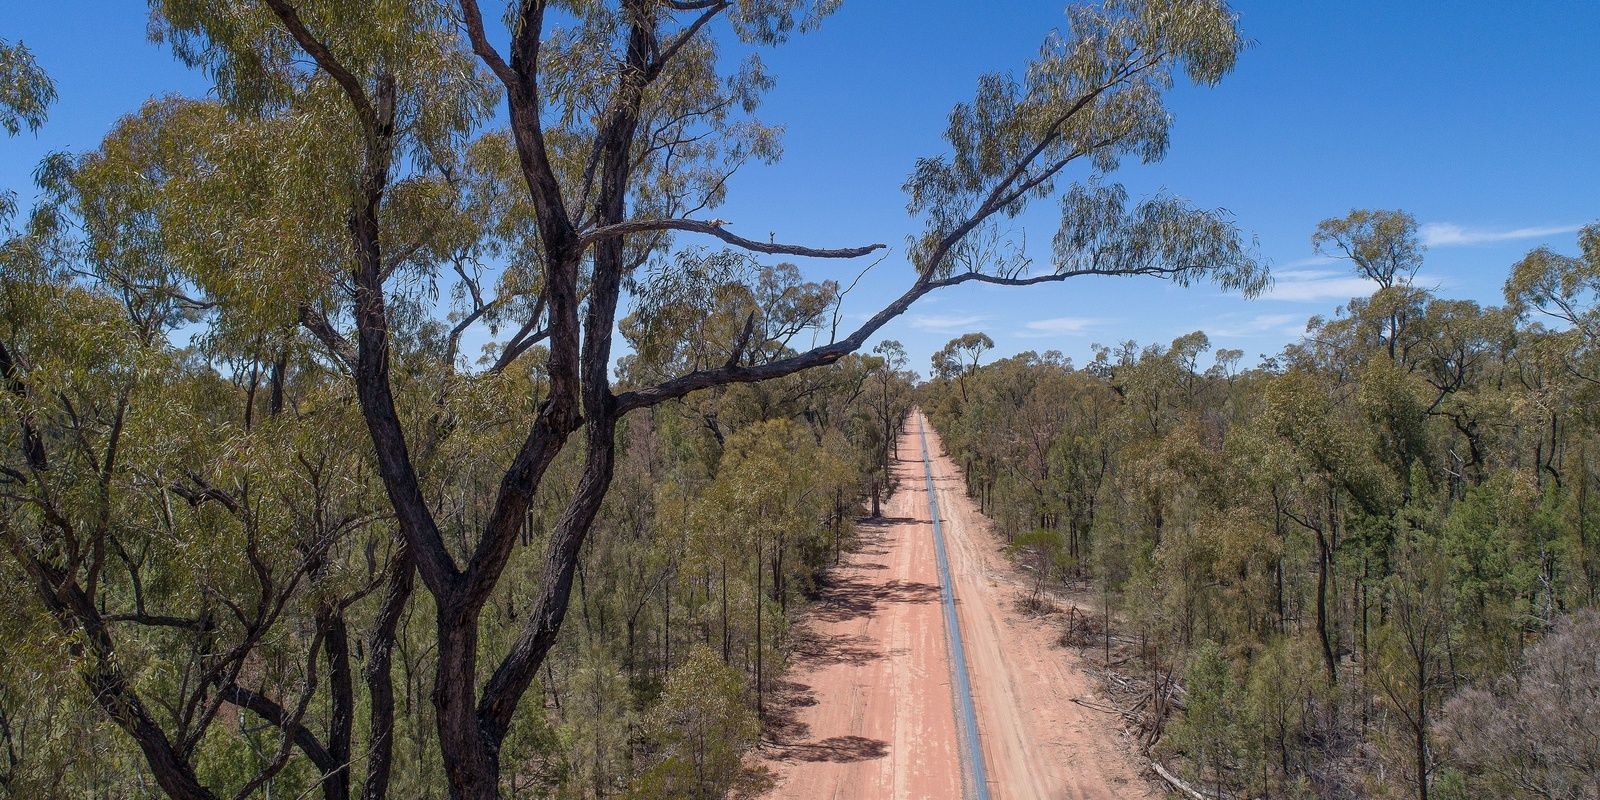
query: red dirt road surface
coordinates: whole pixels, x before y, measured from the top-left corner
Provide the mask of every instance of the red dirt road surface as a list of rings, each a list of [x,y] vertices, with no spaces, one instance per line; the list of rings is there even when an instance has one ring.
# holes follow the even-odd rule
[[[831,574],[800,632],[792,670],[779,690],[763,759],[779,781],[770,798],[961,798],[962,773],[929,506],[918,434],[926,419],[915,411],[899,441],[898,492],[885,504],[883,523],[860,526],[861,547]],[[1056,646],[1057,623],[1024,617],[1012,609],[1019,585],[988,524],[965,495],[958,468],[944,454],[934,430],[926,426],[931,464],[992,798],[1052,800],[1159,797],[1141,777],[1141,764],[1126,748],[1110,717],[1070,702],[1073,697],[1092,698],[1095,688],[1076,653]]]

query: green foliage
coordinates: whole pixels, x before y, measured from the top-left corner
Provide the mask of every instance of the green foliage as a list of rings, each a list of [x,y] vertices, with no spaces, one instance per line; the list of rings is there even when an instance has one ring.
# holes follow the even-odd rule
[[[30,132],[35,132],[44,124],[48,107],[56,98],[54,83],[47,73],[37,64],[31,51],[21,42],[14,44],[0,38],[0,126],[11,136],[18,135],[25,126]]]
[[[1246,43],[1239,31],[1236,15],[1221,2],[1174,2],[1116,1],[1101,7],[1070,5],[1066,31],[1051,34],[1020,78],[995,72],[981,76],[974,99],[952,109],[945,138],[953,151],[947,156],[920,159],[906,186],[909,212],[926,218],[924,235],[911,240],[912,263],[940,278],[985,271],[1005,281],[1026,277],[1031,261],[1011,243],[1001,244],[1000,219],[1018,216],[1030,201],[1054,195],[1062,169],[1082,159],[1090,173],[1062,192],[1061,219],[1052,266],[1055,273],[1162,274],[1182,284],[1207,274],[1225,287],[1253,293],[1265,288],[1266,272],[1243,243],[1226,212],[1196,209],[1180,199],[1160,195],[1126,211],[1126,190],[1102,181],[1127,156],[1148,164],[1163,159],[1168,148],[1171,117],[1162,100],[1180,73],[1199,85],[1213,85],[1231,70]]]
[[[1416,219],[1408,213],[1401,211],[1354,209],[1346,217],[1323,220],[1310,240],[1318,254],[1331,255],[1351,261],[1357,274],[1378,284],[1381,289],[1388,289],[1398,284],[1408,282],[1422,264],[1422,255],[1426,248],[1419,240]]]
[[[1164,345],[1100,347],[1084,369],[1030,352],[980,365],[952,343],[918,396],[1016,560],[1035,570],[1049,552],[1065,552],[1038,591],[1068,591],[1087,577],[1099,612],[1119,615],[1134,676],[1181,676],[1183,709],[1155,751],[1180,757],[1197,787],[1226,796],[1320,797],[1545,795],[1543,786],[1577,786],[1590,775],[1582,748],[1516,733],[1532,713],[1507,682],[1562,635],[1570,615],[1597,603],[1593,449],[1600,443],[1600,420],[1592,414],[1594,351],[1584,327],[1596,301],[1584,275],[1591,259],[1537,251],[1514,268],[1505,309],[1434,297],[1408,280],[1422,254],[1413,219],[1400,212],[1357,212],[1318,227],[1318,246],[1351,259],[1357,272],[1383,285],[1332,319],[1312,319],[1306,337],[1255,369],[1238,370],[1236,351],[1221,351],[1210,369],[1201,362],[1211,343],[1199,332]],[[1570,326],[1553,331],[1523,315],[1547,308]],[[1549,757],[1539,747],[1572,759],[1541,773]],[[1571,714],[1551,718],[1556,731],[1572,726]],[[1587,253],[1595,232],[1586,228],[1578,246]]]
[[[1205,641],[1192,651],[1184,674],[1188,706],[1181,723],[1171,734],[1172,745],[1188,753],[1201,773],[1209,771],[1221,775],[1234,760],[1233,746],[1240,736],[1235,712],[1239,710],[1238,697],[1240,693],[1231,674],[1231,665],[1214,642]]]
[[[834,12],[839,1],[478,3],[437,0],[156,0],[149,32],[213,83],[205,98],[157,97],[119,121],[93,151],[52,156],[37,170],[43,201],[21,222],[10,193],[0,203],[0,539],[5,544],[0,709],[11,787],[73,795],[404,797],[627,794],[642,775],[658,794],[710,796],[752,785],[733,773],[785,656],[789,626],[819,574],[847,548],[862,499],[884,489],[915,379],[897,343],[853,353],[915,297],[960,273],[1016,283],[1030,267],[998,229],[1075,163],[1088,173],[1065,191],[1051,279],[1088,272],[1210,278],[1250,293],[1265,285],[1266,268],[1226,215],[1164,196],[1135,204],[1103,179],[1123,157],[1157,161],[1169,145],[1165,95],[1179,75],[1208,86],[1230,71],[1243,45],[1234,13],[1215,0],[1120,0],[1071,10],[1067,33],[1051,37],[1020,79],[989,75],[950,119],[948,157],[922,161],[906,186],[931,238],[912,248],[922,271],[909,293],[854,333],[836,339],[841,287],[748,254],[845,257],[875,248],[827,250],[742,239],[699,215],[722,204],[737,169],[781,154],[781,130],[755,116],[774,79],[754,54],[728,63],[728,48],[778,44]],[[1041,581],[1084,571],[1118,440],[1031,394],[1083,389],[1073,414],[1113,408],[1105,388],[1050,354],[1010,364],[997,393],[1026,427],[983,455],[988,507],[1015,493],[1030,504],[1003,521],[1011,533],[1043,530]],[[41,126],[55,90],[24,47],[0,41],[0,124],[12,135]],[[1184,429],[1162,398],[1208,342],[1189,337],[1141,385],[1156,430]],[[1191,446],[1169,464],[1147,448],[1144,512],[1156,511],[1200,462]],[[951,352],[964,391],[992,342],[976,333]],[[1156,534],[1113,559],[1130,574],[1164,559]],[[713,253],[674,241],[686,230],[743,248]],[[613,330],[634,347],[613,371]],[[1199,405],[1200,381],[1177,380],[1187,405]]]
[[[627,796],[637,798],[697,798],[704,800],[726,797],[732,791],[741,796],[756,796],[766,782],[764,773],[746,767],[743,753],[757,742],[761,725],[744,701],[746,687],[741,673],[723,664],[711,648],[697,643],[684,663],[669,676],[661,701],[652,709],[643,729],[653,744],[652,766],[648,767]]]

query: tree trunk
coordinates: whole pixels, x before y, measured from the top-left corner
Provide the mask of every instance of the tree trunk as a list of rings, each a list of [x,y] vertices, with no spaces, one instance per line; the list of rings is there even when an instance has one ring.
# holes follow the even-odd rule
[[[348,800],[350,793],[351,744],[354,716],[354,694],[348,630],[340,611],[329,607],[321,615],[319,622],[324,631],[324,651],[329,671],[329,727],[326,747],[334,767],[334,773],[323,777],[322,786],[326,800]]]
[[[490,746],[479,723],[476,705],[478,634],[478,613],[455,597],[451,602],[440,603],[436,632],[439,654],[432,696],[441,753],[452,800],[497,800],[499,768],[498,748]]]
[[[1334,685],[1338,684],[1337,665],[1328,630],[1327,599],[1327,589],[1330,554],[1327,540],[1322,531],[1318,530],[1317,535],[1319,548],[1316,609],[1318,633],[1325,664],[1330,680]]]
[[[1428,683],[1426,650],[1425,646],[1417,649],[1416,723],[1414,727],[1414,738],[1416,751],[1417,787],[1418,800],[1428,800],[1427,763],[1427,721],[1426,692]]]
[[[756,575],[755,600],[755,670],[756,706],[758,718],[764,720],[764,702],[762,673],[763,667],[763,582],[762,578],[763,568],[762,562],[763,556],[760,536],[758,532],[755,568]]]
[[[415,569],[402,537],[392,563],[390,582],[375,618],[364,675],[368,688],[370,706],[368,744],[369,754],[362,794],[363,800],[384,800],[387,796],[392,771],[395,703],[392,670],[392,657],[397,638],[398,624],[412,593]]]

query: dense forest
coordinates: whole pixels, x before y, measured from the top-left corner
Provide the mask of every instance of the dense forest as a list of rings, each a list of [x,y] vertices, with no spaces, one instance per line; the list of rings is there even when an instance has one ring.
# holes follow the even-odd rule
[[[388,792],[397,797],[444,797],[431,701],[433,608],[416,598],[361,448],[347,387],[301,350],[278,354],[278,362],[232,370],[206,347],[105,354],[73,337],[48,351],[62,370],[107,371],[108,385],[73,388],[62,399],[78,412],[73,446],[51,453],[60,471],[81,474],[41,508],[66,515],[81,491],[93,512],[105,507],[113,554],[97,587],[85,587],[118,650],[112,664],[186,735],[197,778],[210,785],[245,787],[260,774],[263,793],[301,795],[348,758],[359,786],[378,779],[371,757],[380,724],[391,726]],[[554,797],[685,796],[715,797],[750,779],[739,759],[758,739],[763,685],[782,672],[789,625],[820,570],[851,543],[853,521],[882,469],[882,408],[898,415],[909,387],[882,357],[851,355],[831,367],[780,381],[701,395],[631,419],[621,432],[615,486],[590,535],[577,575],[572,621],[542,668],[539,702],[527,704],[505,752],[508,793]],[[0,695],[6,796],[143,797],[150,789],[136,749],[75,684],[90,654],[39,607],[33,576],[11,562],[4,571]],[[401,400],[442,430],[423,464],[454,479],[439,488],[466,524],[488,513],[464,489],[485,478],[476,454],[508,445],[522,410],[465,423],[473,409],[510,405],[544,380],[530,371],[483,384],[424,390]],[[508,639],[527,609],[541,549],[560,507],[542,494],[529,510],[511,580],[487,604],[488,629]],[[120,417],[125,428],[161,427],[169,432],[154,443],[131,438],[109,481],[96,468]],[[79,302],[103,313],[107,325],[128,325],[108,298],[85,296]],[[575,482],[577,466],[569,456],[552,466],[553,487]],[[159,380],[139,379],[138,359],[171,359]],[[425,328],[409,333],[406,347],[438,347]]]
[[[903,288],[845,312],[842,299],[879,245],[821,247],[790,243],[770,228],[749,239],[715,216],[739,168],[777,159],[783,130],[754,116],[773,81],[758,53],[817,26],[837,0],[517,0],[486,11],[477,0],[152,1],[148,35],[209,85],[198,97],[161,94],[126,112],[90,150],[54,153],[32,171],[36,187],[3,187],[0,211],[0,786],[8,796],[231,798],[262,797],[716,797],[761,786],[745,757],[760,735],[769,681],[783,670],[789,627],[818,571],[850,543],[852,518],[875,510],[888,482],[889,437],[910,406],[904,351],[876,334],[925,295],[965,283],[1029,286],[1089,275],[1143,275],[1257,293],[1267,269],[1229,214],[1165,194],[1136,201],[1111,176],[1123,159],[1159,162],[1170,144],[1165,95],[1179,80],[1210,87],[1232,70],[1246,40],[1220,0],[1143,0],[1077,7],[1017,74],[989,73],[951,113],[945,152],[912,161]],[[45,128],[56,83],[25,45],[0,39],[0,125],[9,137]],[[1048,266],[994,254],[1001,225],[1036,201],[1060,199],[1062,248]]]
[[[1093,361],[1076,366],[1055,351],[982,362],[993,341],[978,332],[955,339],[932,360],[935,377],[917,391],[977,499],[1041,590],[1077,588],[1109,627],[1078,641],[1099,659],[1157,685],[1174,682],[1170,717],[1151,721],[1144,743],[1159,757],[1179,756],[1192,787],[1210,797],[1592,798],[1600,787],[1600,752],[1594,734],[1600,715],[1600,613],[1600,419],[1593,414],[1600,377],[1600,225],[1583,229],[1576,258],[1539,247],[1511,268],[1501,307],[1439,297],[1412,281],[1424,255],[1414,219],[1400,211],[1356,211],[1320,224],[1312,243],[1372,282],[1375,290],[1329,316],[1310,319],[1303,339],[1248,369],[1239,350],[1213,349],[1201,331],[1166,344],[1095,346]]]

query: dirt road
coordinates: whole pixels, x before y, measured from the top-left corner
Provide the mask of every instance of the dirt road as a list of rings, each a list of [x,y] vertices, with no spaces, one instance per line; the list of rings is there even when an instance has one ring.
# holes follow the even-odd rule
[[[884,523],[861,526],[862,547],[832,574],[801,632],[794,665],[784,686],[765,759],[779,781],[773,798],[959,798],[962,776],[946,640],[941,616],[932,529],[918,433],[927,422],[915,412],[900,439],[899,490],[886,505]],[[935,432],[926,427],[934,490],[940,512],[991,796],[998,798],[1081,799],[1158,797],[1140,776],[1140,765],[1124,748],[1110,717],[1069,702],[1074,697],[1092,697],[1094,687],[1074,652],[1054,646],[1056,624],[1022,617],[1011,609],[1018,589],[989,526],[964,493],[958,468],[944,455]]]

